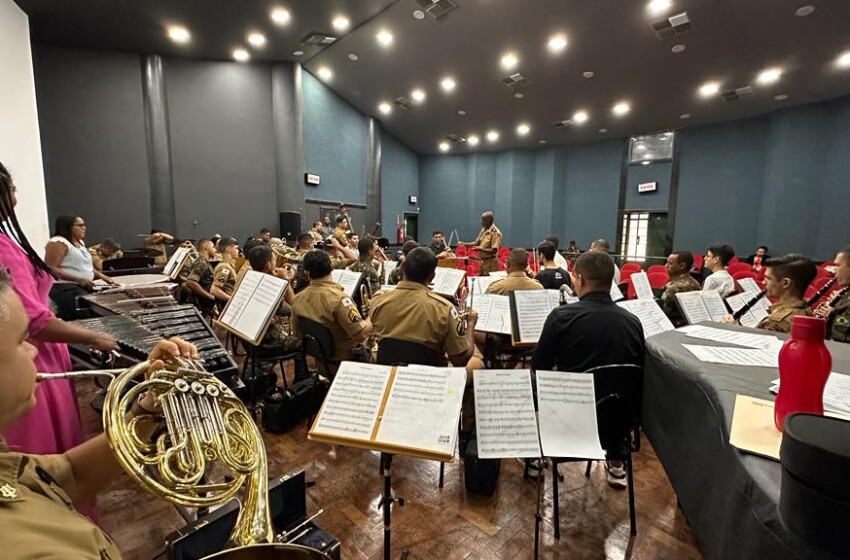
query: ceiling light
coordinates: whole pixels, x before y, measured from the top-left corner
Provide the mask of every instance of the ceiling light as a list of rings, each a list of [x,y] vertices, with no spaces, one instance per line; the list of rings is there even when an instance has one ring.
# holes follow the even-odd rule
[[[758,75],[757,80],[758,84],[766,85],[771,84],[777,82],[780,78],[782,74],[782,70],[779,68],[771,68],[763,71]]]
[[[840,68],[850,68],[850,50],[849,50],[842,53],[836,60],[836,65]]]
[[[487,133],[486,137],[488,142],[492,143],[496,142],[499,138],[499,134],[496,130],[492,130]]]
[[[247,62],[250,58],[250,54],[246,49],[242,48],[237,48],[232,51],[232,55],[235,60],[241,62]]]
[[[349,53],[348,56],[349,60],[354,61],[356,61],[355,62],[359,60],[359,56],[358,55],[354,53]]]
[[[285,25],[289,23],[291,19],[291,14],[287,9],[278,7],[272,10],[270,16],[273,22],[278,25]]]
[[[292,53],[294,57],[295,56],[301,56],[305,53],[303,52],[305,51],[297,50]]]
[[[584,124],[589,118],[589,114],[585,111],[581,110],[576,112],[572,117],[573,122],[576,124]]]
[[[806,5],[799,8],[794,12],[797,17],[805,17],[814,13],[815,7],[811,5]]]
[[[386,102],[381,102],[378,106],[378,108],[379,112],[385,115],[389,115],[392,111],[392,106],[390,103]]]
[[[342,32],[346,31],[350,25],[350,21],[346,16],[340,15],[335,17],[332,21],[332,25],[337,31]]]
[[[410,91],[410,96],[414,102],[418,103],[422,103],[426,98],[426,94],[424,90],[418,88]]]
[[[617,103],[612,107],[612,111],[614,115],[619,116],[623,116],[630,112],[630,104],[624,101],[622,101]]]
[[[609,131],[605,128],[601,128],[597,131],[601,134],[604,134],[608,132]]]
[[[516,129],[517,134],[521,136],[525,136],[529,133],[531,129],[529,125],[525,123],[521,123],[523,124],[518,125]]]
[[[593,78],[595,74],[591,71],[586,71],[584,72],[583,72],[582,76],[587,79]]]
[[[647,149],[645,145],[641,144],[637,144],[635,148],[639,151],[644,151]]]
[[[540,144],[547,144],[547,141],[544,139],[542,139],[537,142]]]
[[[699,96],[706,98],[711,97],[715,95],[719,92],[720,88],[720,84],[717,82],[708,82],[699,87]]]
[[[647,9],[651,14],[655,15],[659,15],[663,13],[672,7],[672,0],[652,0],[647,4]]]
[[[505,53],[501,58],[500,63],[503,69],[508,70],[512,70],[518,65],[519,61],[518,57],[513,53]]]
[[[686,50],[686,46],[682,44],[675,44],[671,49],[671,50],[674,54],[678,54],[683,52]]]
[[[445,92],[452,92],[456,86],[456,82],[451,77],[447,77],[442,80],[440,84],[442,88]]]
[[[393,42],[394,38],[393,34],[386,30],[382,30],[377,33],[376,38],[379,44],[385,47],[389,47]]]
[[[479,144],[480,140],[478,136],[473,134],[474,135],[469,135],[467,138],[467,143],[471,146],[476,146]]]
[[[642,165],[646,166],[650,165],[651,162],[649,161],[642,161]]]
[[[548,41],[547,46],[548,50],[553,53],[558,53],[562,51],[566,48],[567,44],[567,40],[565,36],[561,34],[557,34],[550,37]]]
[[[189,42],[191,38],[191,34],[185,27],[179,26],[170,26],[167,30],[168,37],[173,41],[179,44],[185,44]]]
[[[248,35],[247,38],[248,43],[255,47],[259,48],[265,46],[267,41],[265,36],[261,33],[257,32],[253,32]]]
[[[680,115],[679,118],[683,120],[689,119],[692,116],[688,113],[684,113]]]
[[[317,73],[320,78],[324,81],[328,81],[332,79],[333,73],[331,69],[325,66],[322,66],[317,69]]]
[[[466,116],[467,115],[467,111],[463,110],[459,110],[458,113],[458,115],[462,116]]]
[[[441,141],[438,146],[440,151],[443,152],[448,152],[450,149],[450,144],[445,141]]]
[[[417,10],[413,11],[413,16],[415,19],[420,20],[420,21],[425,19],[425,15],[424,11],[420,10]]]
[[[779,94],[774,97],[774,100],[778,101],[782,101],[787,100],[789,96],[786,94]]]
[[[525,94],[517,92],[519,93],[515,93],[514,96],[517,99],[523,99]]]

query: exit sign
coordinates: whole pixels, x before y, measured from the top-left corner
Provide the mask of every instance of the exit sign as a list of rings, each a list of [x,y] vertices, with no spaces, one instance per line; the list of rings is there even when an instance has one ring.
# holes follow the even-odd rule
[[[644,193],[653,192],[657,191],[657,182],[649,182],[643,183],[638,184],[638,193]]]

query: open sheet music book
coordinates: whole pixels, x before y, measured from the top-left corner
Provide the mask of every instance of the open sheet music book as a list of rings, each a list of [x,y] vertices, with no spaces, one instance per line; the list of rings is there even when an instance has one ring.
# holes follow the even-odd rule
[[[362,273],[348,270],[346,269],[334,269],[331,274],[333,281],[341,286],[346,295],[353,298],[362,278]]]
[[[493,333],[507,335],[511,335],[511,310],[509,297],[504,295],[488,294],[475,294],[471,299],[472,303],[472,307],[478,314],[478,319],[475,328],[476,331]]]
[[[432,291],[438,294],[448,297],[454,297],[457,293],[465,279],[466,274],[465,270],[450,268],[438,267],[435,271],[435,276],[431,286]]]
[[[449,462],[453,459],[456,444],[459,416],[466,380],[465,368],[439,368],[420,366],[395,367],[343,361],[308,435],[308,439],[390,453]]]
[[[239,279],[233,294],[217,321],[221,326],[254,345],[259,344],[265,333],[284,296],[288,281],[272,275],[252,270],[246,270]]]
[[[654,295],[646,271],[640,271],[631,275],[630,278],[635,288],[635,292],[638,299],[654,300]]]
[[[589,374],[543,371],[536,372],[539,412],[535,414],[529,370],[475,370],[474,375],[476,426],[479,457],[485,459],[521,457],[530,458],[543,456],[554,457],[576,457],[592,459],[604,459],[598,436],[593,376]]]
[[[750,294],[750,297],[758,295],[761,291],[761,289],[756,281],[753,278],[745,277],[740,279],[736,281],[743,291]]]
[[[739,318],[740,325],[756,329],[762,320],[768,316],[768,310],[770,303],[766,297],[762,297],[758,302]],[[745,306],[749,300],[757,295],[749,292],[742,292],[744,293],[732,295],[726,298],[726,302],[732,310],[733,314]]]
[[[696,291],[680,293],[676,294],[677,302],[684,316],[690,325],[706,321],[723,322],[724,317],[730,313],[718,291]]]
[[[530,347],[536,345],[542,332],[545,321],[551,311],[560,305],[560,294],[558,290],[523,290],[510,293],[511,321],[511,332],[513,345],[519,347],[525,346]]]
[[[176,279],[182,267],[190,255],[190,250],[186,247],[178,247],[168,261],[163,269],[163,275],[167,276],[172,280]]]
[[[490,284],[499,279],[491,275],[489,276],[467,276],[467,284],[470,294],[476,296],[485,294]]]
[[[388,284],[390,275],[394,269],[399,265],[398,261],[386,260],[388,261],[383,261],[383,277],[381,280],[382,284]]]
[[[639,319],[643,328],[645,338],[670,330],[674,330],[674,326],[658,305],[653,299],[637,299],[617,302],[617,305],[629,311]]]

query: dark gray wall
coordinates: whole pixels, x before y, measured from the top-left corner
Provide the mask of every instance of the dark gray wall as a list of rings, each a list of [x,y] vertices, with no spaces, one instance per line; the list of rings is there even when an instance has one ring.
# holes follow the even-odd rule
[[[58,214],[80,214],[87,220],[87,242],[92,245],[107,236],[119,237],[126,249],[141,245],[137,234],[149,232],[151,225],[147,157],[141,83],[141,68],[138,56],[35,46],[33,52],[36,89],[50,224]]]
[[[419,156],[384,130],[381,137],[382,143],[381,187],[383,195],[382,206],[382,235],[391,239],[395,239],[396,221],[396,215],[406,212],[419,212],[419,203],[410,205],[407,198],[411,195],[419,196]],[[427,237],[431,232],[423,232]]]
[[[628,167],[625,203],[624,210],[629,211],[637,210],[660,211],[667,212],[669,208],[670,183],[672,168],[672,162],[659,162],[648,165],[633,165]],[[657,191],[638,193],[638,184],[657,182]]]

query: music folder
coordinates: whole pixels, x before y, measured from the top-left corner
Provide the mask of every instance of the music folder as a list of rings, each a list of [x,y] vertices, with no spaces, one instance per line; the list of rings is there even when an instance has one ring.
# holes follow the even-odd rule
[[[262,340],[268,328],[275,313],[283,300],[288,281],[272,275],[252,270],[246,270],[239,276],[233,294],[216,322],[224,328],[254,345],[258,345]]]
[[[544,324],[550,312],[560,305],[560,295],[558,290],[523,290],[510,293],[511,333],[513,347],[532,347],[536,345],[541,335]]]
[[[436,268],[435,275],[431,287],[433,292],[450,298],[455,297],[464,281],[466,276],[466,271],[454,268]]]
[[[711,290],[709,291],[696,291],[680,293],[676,293],[676,300],[685,318],[689,324],[695,324],[706,321],[717,322],[723,322],[724,317],[729,314],[727,307],[718,291]]]
[[[362,278],[363,274],[359,272],[352,271],[345,269],[334,269],[331,274],[333,282],[334,282],[341,286],[345,294],[349,297],[354,298],[357,290]]]
[[[186,247],[178,247],[168,261],[163,269],[163,275],[167,276],[172,280],[176,279],[180,271],[189,257],[190,255],[190,250]]]

